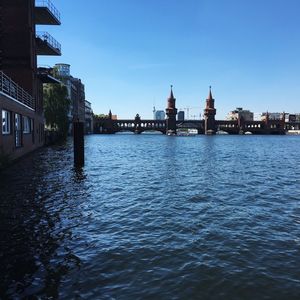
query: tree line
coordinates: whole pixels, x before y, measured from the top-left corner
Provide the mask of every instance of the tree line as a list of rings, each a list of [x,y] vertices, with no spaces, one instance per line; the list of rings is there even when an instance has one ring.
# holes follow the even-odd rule
[[[64,83],[62,77],[58,76],[57,69],[53,68],[53,76],[58,79],[62,83],[52,84],[45,84],[43,88],[44,111],[45,121],[47,128],[53,131],[57,131],[64,140],[68,134],[69,123],[70,121],[68,117],[70,109],[71,102],[66,85]]]

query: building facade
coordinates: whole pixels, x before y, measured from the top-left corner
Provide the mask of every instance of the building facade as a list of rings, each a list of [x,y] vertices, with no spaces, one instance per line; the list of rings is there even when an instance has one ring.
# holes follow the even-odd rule
[[[280,120],[284,119],[285,122],[289,122],[293,123],[296,122],[300,122],[300,113],[292,113],[294,114],[289,113],[281,112],[283,113],[275,112],[263,112],[261,115],[261,120],[264,121],[268,118],[270,120]]]
[[[73,133],[72,132],[72,124],[74,120],[78,120],[81,122],[85,122],[85,87],[80,78],[75,78],[71,75],[70,68],[70,64],[59,63],[54,65],[53,71],[53,75],[57,77],[66,87],[68,92],[68,96],[70,100],[70,106],[68,115],[69,123],[69,134]]]
[[[1,0],[1,19],[2,24],[1,35],[1,70],[0,74],[1,78],[0,93],[0,112],[2,119],[2,125],[0,131],[0,152],[10,156],[13,159],[21,156],[43,145],[44,141],[43,89],[43,83],[56,83],[57,81],[45,71],[37,68],[37,55],[53,55],[57,56],[61,55],[61,46],[49,33],[45,32],[36,31],[36,25],[60,25],[60,14],[50,1],[18,0]]]
[[[80,122],[85,122],[85,87],[83,83],[82,84],[81,79],[71,77],[71,83],[72,87],[71,92],[71,101],[73,105],[73,109],[72,114],[73,116],[73,120],[76,120]]]
[[[183,111],[179,111],[177,116],[177,120],[180,121],[184,121],[185,119],[185,112]]]
[[[282,116],[282,113],[274,112],[276,113],[263,112],[261,115],[261,119],[262,121],[266,120],[267,116],[269,119],[270,120],[280,120]]]
[[[91,102],[85,100],[85,134],[89,134],[93,133],[93,113],[91,105]]]
[[[228,113],[227,118],[225,119],[229,120],[233,120],[231,121],[237,120],[243,118],[245,122],[246,121],[253,121],[254,119],[254,113],[248,110],[245,110],[241,107],[237,107],[236,109]]]
[[[156,110],[155,105],[153,108],[153,120],[165,120],[166,115],[164,110]]]
[[[165,112],[162,110],[157,110],[156,112],[155,110],[155,115],[154,120],[164,120],[165,118]]]

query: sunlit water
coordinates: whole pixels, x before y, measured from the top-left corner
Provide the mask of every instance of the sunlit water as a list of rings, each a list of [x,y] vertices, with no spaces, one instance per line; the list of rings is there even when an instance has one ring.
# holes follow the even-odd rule
[[[0,298],[20,299],[24,298],[97,299],[300,299],[300,138],[289,136],[226,136],[168,137],[160,135],[98,135],[86,137],[86,164],[82,171],[74,171],[71,142],[65,146],[45,148],[27,157],[0,174],[0,267]]]

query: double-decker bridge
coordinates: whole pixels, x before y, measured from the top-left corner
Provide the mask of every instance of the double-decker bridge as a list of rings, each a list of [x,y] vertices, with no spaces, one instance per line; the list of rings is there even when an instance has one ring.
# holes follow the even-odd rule
[[[178,130],[196,129],[199,134],[205,134],[210,135],[218,133],[239,134],[251,133],[252,134],[284,134],[289,130],[300,130],[300,122],[285,122],[285,114],[283,113],[280,120],[270,120],[268,113],[263,121],[251,121],[245,120],[241,117],[236,120],[215,120],[216,109],[214,107],[214,100],[210,89],[208,97],[206,100],[206,106],[204,110],[204,120],[190,120],[180,121],[176,120],[177,110],[175,104],[176,100],[173,94],[172,87],[171,85],[171,90],[166,111],[167,118],[164,120],[141,119],[139,115],[137,114],[134,119],[127,119],[113,120],[111,110],[107,118],[95,118],[94,123],[94,133],[105,134],[112,134],[120,132],[132,132],[138,134],[147,131],[157,131],[166,134],[176,134]]]

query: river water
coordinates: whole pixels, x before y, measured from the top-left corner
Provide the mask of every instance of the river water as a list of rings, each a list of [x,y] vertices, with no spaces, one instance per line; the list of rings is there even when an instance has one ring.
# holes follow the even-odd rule
[[[300,299],[300,138],[295,136],[219,136],[169,137],[161,135],[92,135],[86,137],[86,164],[82,170],[75,170],[72,165],[73,160],[71,140],[66,145],[41,149],[0,174],[0,299],[134,299]]]

